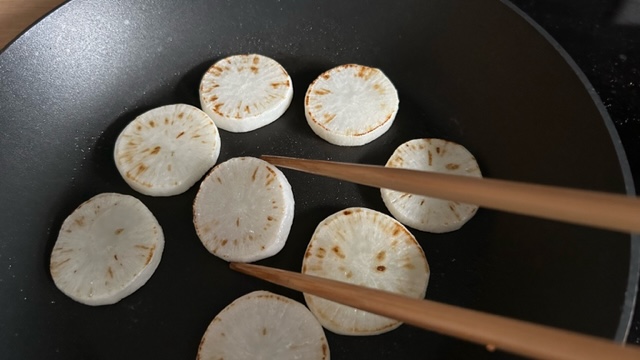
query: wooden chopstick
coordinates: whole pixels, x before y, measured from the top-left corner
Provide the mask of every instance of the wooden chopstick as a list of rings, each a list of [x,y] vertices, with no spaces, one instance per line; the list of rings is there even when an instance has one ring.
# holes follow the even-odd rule
[[[492,351],[496,349],[528,357],[544,359],[578,360],[599,359],[636,360],[640,359],[640,347],[632,346],[623,346],[602,338],[591,336],[485,313],[427,300],[411,298],[383,291],[298,273],[256,265],[239,263],[230,263],[231,269],[289,288],[401,321],[415,326],[483,345]]]
[[[599,192],[484,178],[479,178],[380,166],[294,158],[264,155],[262,159],[277,166],[348,181],[364,185],[435,197],[515,213],[594,227],[625,232],[640,233],[640,199],[624,195]]]

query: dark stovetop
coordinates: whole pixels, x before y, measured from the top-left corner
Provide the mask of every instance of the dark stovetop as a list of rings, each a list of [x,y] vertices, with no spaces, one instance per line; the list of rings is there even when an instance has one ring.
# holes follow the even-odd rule
[[[621,1],[605,0],[512,0],[512,2],[531,17],[555,39],[570,55],[585,74],[602,100],[614,123],[626,152],[637,192],[640,188],[640,0],[625,0]],[[640,344],[640,301],[637,301],[628,341],[629,343]]]

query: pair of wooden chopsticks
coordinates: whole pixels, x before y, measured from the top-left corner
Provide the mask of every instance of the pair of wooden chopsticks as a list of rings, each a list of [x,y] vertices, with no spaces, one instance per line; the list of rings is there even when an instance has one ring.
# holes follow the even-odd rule
[[[483,207],[515,213],[600,228],[625,232],[640,233],[640,199],[630,196],[501,180],[463,176],[388,167],[303,159],[274,156],[261,156],[263,160],[277,166],[348,181],[364,185],[429,196],[476,205]]]
[[[497,349],[534,358],[575,360],[580,359],[640,359],[640,348],[633,346],[624,347],[608,340],[448,305],[426,300],[409,298],[395,294],[302,274],[255,265],[231,263],[232,269],[296,290],[322,297],[336,302],[395,319],[423,328],[484,345],[490,350]],[[464,202],[495,209],[619,231],[640,232],[640,201],[634,198],[618,195],[489,179],[482,179],[383,167],[269,156],[262,156],[263,159],[275,165],[367,185]]]
[[[576,360],[601,360],[605,359],[628,360],[640,360],[640,347],[620,345],[608,340],[517,320],[426,300],[410,298],[396,294],[303,274],[251,264],[232,263],[230,267],[234,270],[292,289],[322,297],[326,299],[401,321],[405,323],[483,345],[490,351],[500,350],[524,356],[541,359]]]

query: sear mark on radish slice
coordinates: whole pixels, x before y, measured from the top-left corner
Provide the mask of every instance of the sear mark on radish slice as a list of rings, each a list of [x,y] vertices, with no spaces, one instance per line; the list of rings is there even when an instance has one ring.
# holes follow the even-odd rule
[[[115,144],[114,159],[118,170],[126,182],[135,190],[143,194],[153,196],[170,196],[183,193],[195,184],[216,162],[219,156],[221,143],[217,128],[211,119],[198,108],[185,104],[175,104],[152,109],[135,118],[120,134]]]
[[[204,334],[199,347],[197,360],[238,359],[289,359],[330,360],[329,346],[322,327],[315,318],[304,305],[289,298],[265,291],[254,291],[235,300],[221,311],[211,322]]]
[[[385,133],[391,126],[398,110],[399,102],[397,91],[392,83],[381,70],[357,64],[347,64],[328,70],[312,82],[305,95],[305,116],[310,127],[318,136],[330,143],[343,146],[357,146],[366,144],[376,139]]]
[[[248,132],[267,125],[278,119],[288,108],[293,97],[293,91],[292,80],[286,71],[279,63],[272,59],[258,54],[247,54],[227,57],[217,62],[209,68],[202,78],[199,90],[201,107],[214,121],[219,128],[232,132]]]
[[[381,189],[382,198],[389,212],[399,221],[407,226],[418,230],[435,233],[442,233],[457,230],[472,218],[479,207],[475,205],[411,194],[387,189]],[[475,177],[482,177],[477,161],[467,149],[456,143],[440,139],[417,139],[411,140],[399,146],[388,160],[386,166],[436,172]]]
[[[195,228],[198,236],[205,247],[213,254],[227,261],[250,262],[272,256],[279,252],[285,244],[293,221],[294,211],[294,199],[291,187],[283,173],[277,168],[262,160],[251,157],[237,157],[217,165],[202,182],[193,207]]]
[[[302,273],[392,292],[415,298],[424,298],[429,278],[429,266],[421,247],[413,236],[404,226],[388,215],[366,208],[355,207],[346,209],[329,216],[318,225],[309,243],[303,260]],[[326,329],[338,334],[349,335],[374,335],[390,331],[401,325],[399,321],[362,311],[308,294],[304,294],[308,307]]]
[[[146,283],[155,271],[160,262],[164,246],[164,236],[161,228],[154,216],[139,200],[131,196],[113,193],[104,193],[95,196],[82,204],[67,217],[63,223],[50,258],[50,272],[56,286],[66,295],[78,302],[88,305],[105,305],[115,303],[136,291]]]

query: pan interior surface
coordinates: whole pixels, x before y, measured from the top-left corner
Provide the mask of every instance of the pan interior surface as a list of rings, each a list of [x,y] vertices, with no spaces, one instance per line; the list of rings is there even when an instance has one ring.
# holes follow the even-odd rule
[[[5,359],[158,358],[195,358],[204,329],[218,312],[235,299],[254,290],[269,290],[303,302],[303,295],[230,271],[227,263],[209,254],[197,238],[192,221],[192,204],[198,187],[171,198],[152,198],[133,192],[120,177],[112,159],[114,143],[120,131],[139,114],[158,106],[182,102],[199,107],[198,85],[206,69],[217,60],[233,54],[259,53],[277,60],[292,77],[295,98],[281,119],[256,131],[240,134],[221,131],[222,147],[218,163],[237,156],[281,155],[383,165],[398,145],[412,138],[435,137],[458,142],[476,156],[485,177],[625,193],[625,182],[616,150],[599,109],[580,78],[552,44],[516,12],[501,2],[429,1],[228,1],[116,1],[77,0],[67,3],[26,32],[0,55],[0,208],[0,352]],[[445,234],[430,234],[412,230],[428,258],[432,275],[426,295],[429,299],[621,341],[630,317],[629,284],[630,263],[638,260],[627,235],[481,209],[461,230]],[[163,229],[166,241],[163,258],[154,276],[140,290],[115,305],[90,308],[74,302],[57,290],[49,274],[49,257],[63,219],[82,202],[103,191],[135,195],[153,212]],[[321,72],[348,62],[380,68],[392,81],[399,92],[400,106],[394,124],[386,134],[365,146],[345,148],[332,145],[316,136],[305,122],[303,101],[306,88]],[[283,251],[259,263],[299,272],[306,247],[318,222],[345,207],[363,206],[387,213],[378,190],[285,170],[296,200],[295,220]],[[513,358],[506,354],[408,326],[374,337],[345,337],[326,332],[333,358]]]

